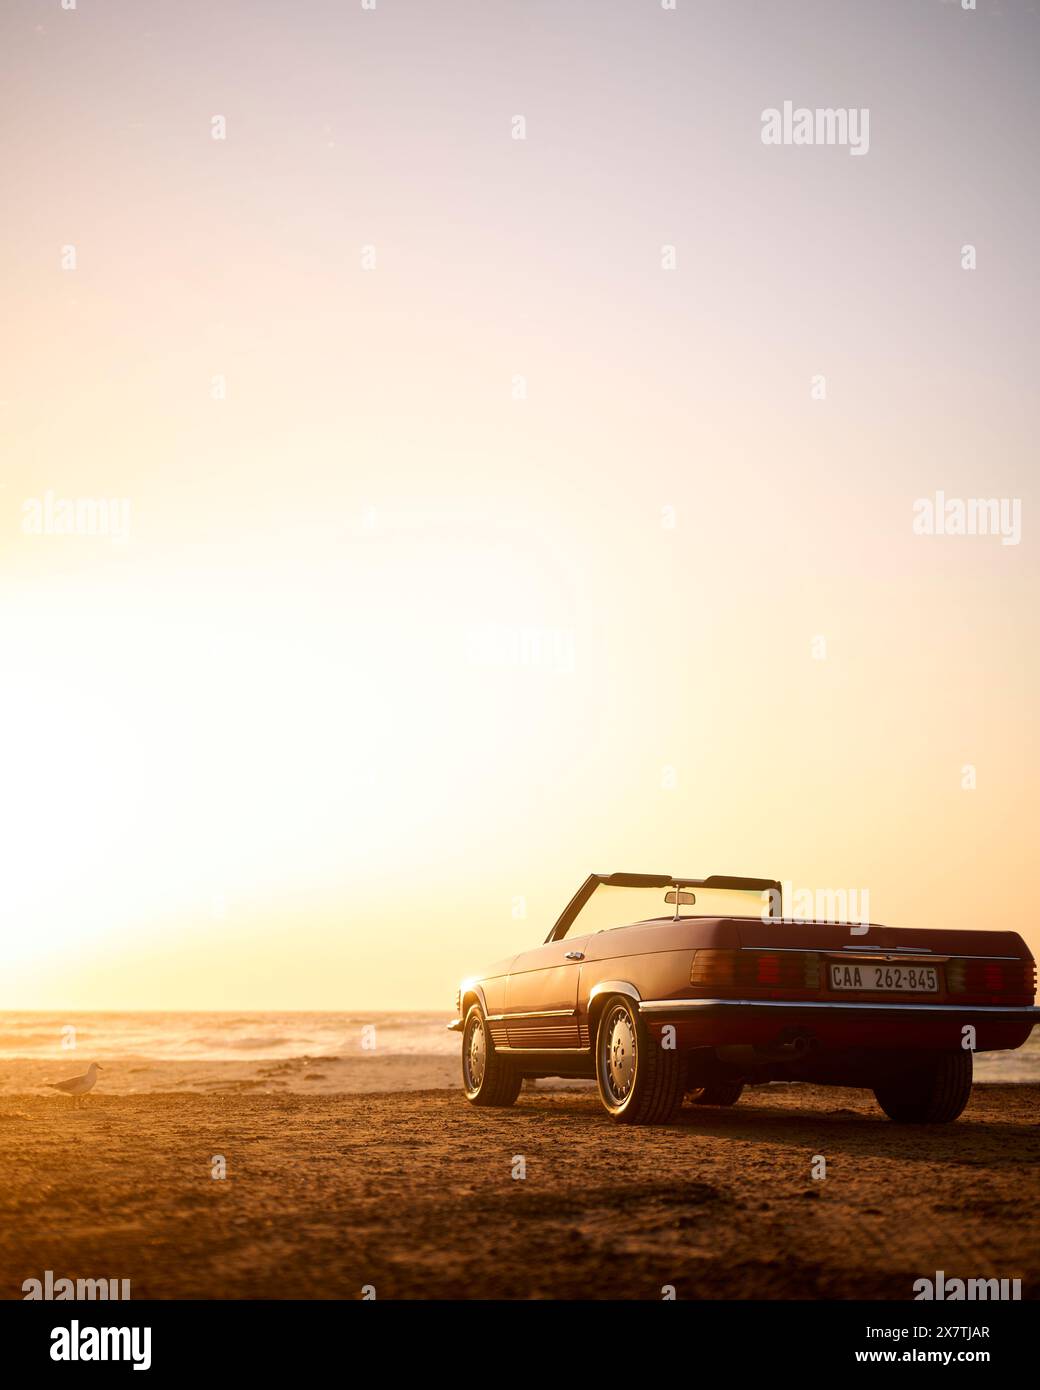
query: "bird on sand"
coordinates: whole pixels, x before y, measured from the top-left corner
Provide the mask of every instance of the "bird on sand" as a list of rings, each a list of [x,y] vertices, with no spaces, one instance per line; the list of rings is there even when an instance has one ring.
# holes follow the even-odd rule
[[[96,1062],[92,1062],[86,1073],[55,1083],[47,1083],[51,1088],[59,1090],[71,1097],[75,1107],[78,1103],[79,1099],[93,1088],[96,1083],[98,1073],[101,1069]]]

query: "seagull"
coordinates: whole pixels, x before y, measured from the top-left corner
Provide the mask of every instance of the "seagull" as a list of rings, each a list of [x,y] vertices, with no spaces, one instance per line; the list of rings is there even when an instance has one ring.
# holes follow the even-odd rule
[[[78,1103],[79,1098],[91,1090],[96,1083],[98,1073],[101,1069],[96,1062],[92,1062],[85,1074],[70,1078],[57,1083],[46,1083],[52,1088],[63,1092],[71,1097],[75,1107]]]

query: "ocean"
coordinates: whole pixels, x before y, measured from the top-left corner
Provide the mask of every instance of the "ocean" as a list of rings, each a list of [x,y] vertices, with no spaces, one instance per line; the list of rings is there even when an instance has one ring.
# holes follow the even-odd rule
[[[98,1059],[137,1059],[159,1061],[251,1061],[363,1057],[377,1051],[380,1056],[457,1056],[460,1047],[458,1036],[445,1029],[451,1015],[445,1012],[154,1012],[90,1013],[0,1012],[0,1060],[27,1059],[56,1060],[75,1052]],[[1040,1031],[1037,1027],[1023,1047],[1015,1051],[979,1054],[975,1063],[976,1081],[1040,1082]]]
[[[99,1059],[136,1059],[162,1061],[250,1061],[358,1057],[376,1051],[383,1056],[447,1056],[459,1053],[459,1036],[448,1031],[449,1012],[149,1012],[76,1013],[0,1012],[0,1060],[58,1058],[73,1051]]]

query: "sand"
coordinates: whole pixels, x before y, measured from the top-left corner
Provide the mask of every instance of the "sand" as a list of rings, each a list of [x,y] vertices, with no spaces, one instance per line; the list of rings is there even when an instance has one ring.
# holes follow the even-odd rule
[[[977,1086],[962,1121],[945,1127],[898,1127],[883,1119],[867,1092],[788,1085],[752,1089],[731,1111],[685,1107],[676,1123],[657,1130],[611,1124],[586,1088],[526,1090],[513,1110],[475,1110],[454,1090],[402,1089],[445,1059],[380,1058],[397,1089],[348,1094],[293,1092],[228,1083],[223,1089],[116,1094],[98,1089],[75,1111],[63,1097],[20,1090],[0,1096],[0,1296],[19,1299],[29,1277],[130,1278],[133,1298],[358,1298],[367,1284],[382,1298],[659,1298],[666,1284],[681,1298],[911,1298],[913,1281],[923,1276],[1022,1278],[1024,1298],[1040,1295],[1040,1252],[1037,1235],[1040,1086]],[[825,1181],[810,1177],[814,1154],[828,1161]],[[210,1176],[216,1155],[226,1158],[227,1179]]]
[[[156,1061],[145,1059],[103,1060],[96,1094],[134,1095],[176,1091],[229,1094],[255,1092],[262,1094],[291,1093],[320,1095],[458,1088],[460,1067],[458,1055],[358,1055],[342,1057],[305,1057],[288,1060],[246,1061]],[[0,1063],[0,1097],[21,1094],[31,1089],[47,1095],[44,1082],[84,1073],[88,1061],[78,1055],[58,1062],[20,1059]]]

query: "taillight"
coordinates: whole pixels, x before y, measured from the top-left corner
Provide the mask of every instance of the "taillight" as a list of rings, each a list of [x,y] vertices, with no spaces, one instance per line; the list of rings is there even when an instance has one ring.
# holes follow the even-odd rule
[[[796,951],[741,950],[709,948],[695,951],[691,965],[690,984],[699,989],[767,995],[817,991],[820,984],[820,958],[816,953]]]
[[[692,986],[710,988],[727,988],[736,984],[736,970],[740,952],[718,949],[701,949],[694,952],[691,968],[690,981]]]
[[[1036,967],[1034,961],[954,958],[948,961],[945,968],[946,986],[949,994],[973,999],[979,1002],[1032,1004],[1036,986]]]

